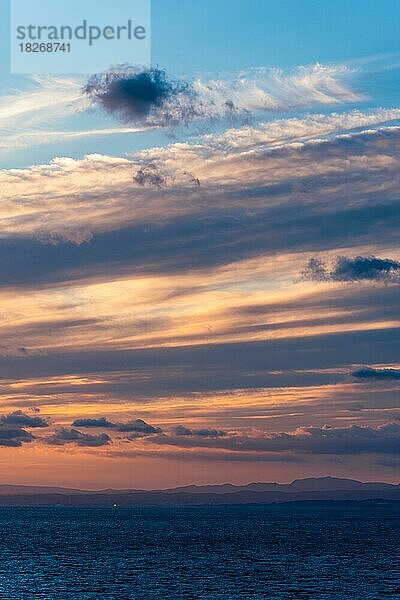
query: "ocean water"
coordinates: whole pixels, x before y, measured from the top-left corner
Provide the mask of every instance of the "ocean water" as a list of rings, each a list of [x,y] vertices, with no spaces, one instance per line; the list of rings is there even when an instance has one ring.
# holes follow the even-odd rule
[[[15,600],[57,599],[64,600],[108,599],[118,600],[199,599],[216,600],[261,599],[332,599],[355,600],[400,598],[400,507],[394,503],[312,503],[305,504],[193,507],[48,507],[0,507],[1,556],[0,561],[0,599]]]

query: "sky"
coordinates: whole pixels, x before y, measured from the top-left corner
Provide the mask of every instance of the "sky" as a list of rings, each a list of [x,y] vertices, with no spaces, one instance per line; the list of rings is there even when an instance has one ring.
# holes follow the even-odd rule
[[[400,3],[394,1],[222,0],[152,0],[152,66],[139,72],[138,67],[113,68],[106,77],[75,75],[12,75],[9,68],[7,6],[0,24],[0,250],[0,481],[4,483],[155,489],[187,484],[263,481],[287,482],[300,477],[329,476],[399,482],[400,415],[399,296],[400,274],[399,226],[400,48]],[[144,80],[152,85],[152,98],[139,98]]]

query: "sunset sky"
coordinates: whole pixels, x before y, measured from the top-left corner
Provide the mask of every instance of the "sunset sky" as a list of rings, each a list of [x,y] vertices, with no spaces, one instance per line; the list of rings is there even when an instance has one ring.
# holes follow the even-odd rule
[[[0,135],[0,394],[0,483],[55,484],[89,488],[160,488],[192,483],[287,481],[302,477],[326,475],[398,482],[400,465],[399,242],[400,129],[400,3],[395,0],[310,1],[153,0],[152,63],[166,72],[171,85],[166,105],[153,107],[144,116],[106,89],[87,94],[85,76],[9,75],[7,18],[1,22]]]

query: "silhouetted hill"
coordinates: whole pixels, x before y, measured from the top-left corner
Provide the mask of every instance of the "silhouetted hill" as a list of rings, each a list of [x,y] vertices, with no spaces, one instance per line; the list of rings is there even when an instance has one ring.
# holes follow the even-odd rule
[[[192,485],[174,488],[169,490],[163,490],[169,493],[183,492],[186,493],[196,493],[200,494],[209,493],[216,493],[220,494],[231,493],[242,491],[269,492],[316,492],[334,491],[341,490],[369,490],[398,489],[398,485],[376,482],[369,482],[365,483],[355,480],[341,478],[327,477],[322,477],[318,478],[309,478],[296,480],[291,483],[286,484],[272,483],[251,483],[241,486],[234,485],[229,483],[218,485],[208,485],[202,486]]]
[[[6,485],[0,485],[0,505],[112,505],[164,505],[181,504],[185,505],[206,504],[278,503],[296,501],[357,500],[400,500],[400,485],[376,482],[361,482],[354,480],[328,477],[295,480],[290,484],[268,483],[252,483],[241,486],[230,484],[198,486],[192,485],[163,490],[119,490],[109,489],[92,491],[53,487]]]

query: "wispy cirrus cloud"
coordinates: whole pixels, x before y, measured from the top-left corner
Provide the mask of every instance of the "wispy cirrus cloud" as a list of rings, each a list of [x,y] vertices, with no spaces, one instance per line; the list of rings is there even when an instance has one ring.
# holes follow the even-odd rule
[[[146,130],[142,128],[132,127],[117,127],[75,130],[64,130],[46,129],[42,127],[38,130],[24,131],[16,132],[5,132],[0,141],[0,150],[7,150],[19,148],[28,148],[32,146],[67,143],[70,141],[79,140],[84,138],[116,136],[119,135],[130,135]]]
[[[94,137],[104,137],[116,135],[127,135],[146,130],[146,128],[110,126],[104,127],[97,124],[90,128],[86,126],[80,119],[83,114],[87,115],[91,104],[82,92],[82,79],[70,77],[44,76],[33,76],[24,90],[12,90],[0,96],[0,152],[4,154],[12,149],[25,148],[50,144],[65,144],[71,141]]]
[[[73,78],[49,76],[32,76],[32,87],[25,90],[14,90],[0,97],[0,129],[10,133],[14,130],[33,127],[53,123],[79,111],[87,110],[88,102],[82,95],[80,82]]]
[[[126,123],[143,124],[158,127],[168,127],[189,124],[196,121],[221,119],[240,123],[249,119],[252,114],[264,111],[285,110],[296,107],[309,107],[321,104],[340,104],[360,100],[361,96],[351,89],[352,70],[342,65],[325,65],[318,64],[299,68],[291,72],[285,73],[277,69],[257,69],[239,74],[234,78],[187,81],[170,78],[165,71],[156,67],[141,69],[127,65],[116,67],[90,78],[83,90],[93,103]]]
[[[239,73],[228,73],[221,77],[213,76],[191,80],[175,79],[156,67],[143,70],[128,66],[112,69],[106,73],[95,76],[85,84],[80,78],[48,76],[34,76],[26,90],[12,90],[0,97],[0,151],[48,144],[63,143],[85,138],[132,134],[159,128],[167,128],[196,123],[199,127],[203,121],[208,124],[221,122],[238,126],[250,122],[253,116],[257,118],[266,112],[283,111],[295,108],[312,108],[318,106],[340,105],[362,99],[360,93],[353,90],[353,82],[356,72],[348,66],[316,64],[302,67],[286,72],[276,69],[261,68]],[[130,126],[102,126],[98,123],[89,128],[74,120],[75,116],[91,110],[91,106],[101,108]],[[65,119],[72,120],[68,128],[58,128],[57,123],[65,123]]]

